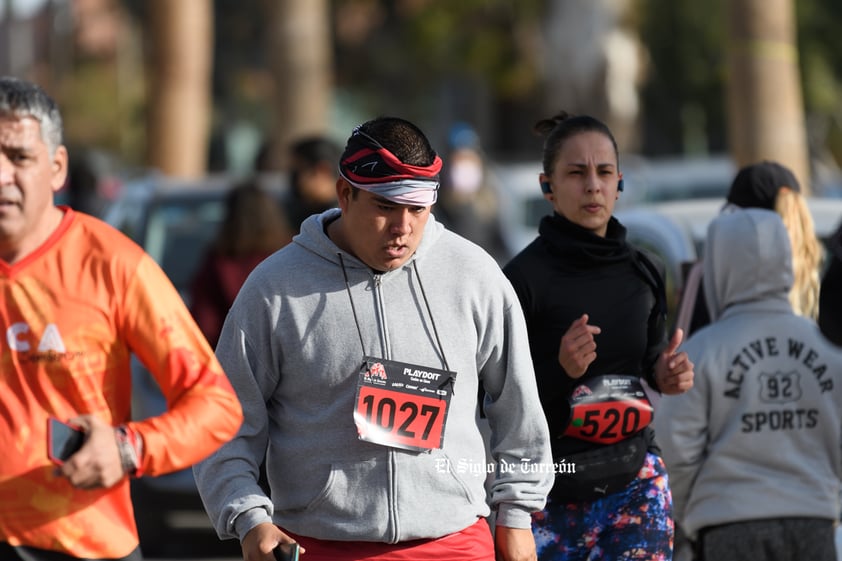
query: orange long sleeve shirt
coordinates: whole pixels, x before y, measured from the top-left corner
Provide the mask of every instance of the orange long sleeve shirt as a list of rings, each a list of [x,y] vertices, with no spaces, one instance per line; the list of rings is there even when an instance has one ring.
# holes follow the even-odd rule
[[[66,214],[59,227],[38,250],[11,266],[0,260],[0,345],[0,448],[5,456],[0,463],[0,541],[42,548],[84,558],[121,558],[139,545],[127,477],[111,489],[85,490],[73,488],[65,478],[56,475],[47,454],[47,417],[65,419],[81,414],[93,414],[115,426],[124,423],[143,437],[144,451],[139,472],[153,476],[185,468],[207,457],[236,433],[243,419],[239,401],[208,344],[172,284],[156,263],[135,243],[100,220],[62,207]],[[158,417],[131,422],[131,383],[130,356],[135,353],[157,380],[168,402],[168,411]]]

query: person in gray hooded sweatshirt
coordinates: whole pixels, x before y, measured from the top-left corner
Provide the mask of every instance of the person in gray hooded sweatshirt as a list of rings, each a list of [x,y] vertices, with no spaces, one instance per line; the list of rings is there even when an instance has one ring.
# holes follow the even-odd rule
[[[709,226],[704,257],[705,292],[713,322],[691,335],[683,347],[695,365],[695,387],[686,394],[662,399],[654,421],[672,486],[675,517],[696,544],[697,559],[709,561],[795,559],[836,561],[833,526],[840,510],[838,502],[842,469],[842,353],[822,336],[813,320],[795,314],[787,296],[793,282],[792,257],[788,234],[779,215],[767,209],[734,209],[716,217]]]
[[[245,560],[270,561],[275,546],[297,540],[309,561],[354,559],[385,560],[494,560],[496,547],[500,560],[535,559],[530,515],[543,507],[553,479],[548,433],[537,392],[524,319],[514,291],[489,253],[444,228],[430,212],[436,199],[441,161],[422,132],[412,122],[383,116],[356,127],[340,160],[337,188],[339,207],[308,218],[293,242],[262,262],[245,282],[226,319],[216,351],[244,406],[244,424],[236,437],[194,470],[201,497],[220,537],[240,539]],[[477,419],[479,388],[491,433],[487,443],[494,462],[487,461],[485,441]],[[258,484],[259,467],[265,456],[269,493]],[[497,525],[493,539],[486,519],[493,509]]]

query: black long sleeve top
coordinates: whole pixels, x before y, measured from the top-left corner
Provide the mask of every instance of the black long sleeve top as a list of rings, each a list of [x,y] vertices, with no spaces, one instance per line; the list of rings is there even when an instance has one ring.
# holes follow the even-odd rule
[[[574,389],[586,378],[609,374],[633,375],[645,378],[654,388],[654,364],[667,343],[664,310],[657,291],[663,290],[662,276],[656,279],[641,263],[640,251],[626,243],[626,228],[612,217],[605,238],[601,237],[556,214],[541,219],[539,236],[504,267],[521,303],[527,322],[531,354],[535,369],[540,397],[553,439],[553,454],[555,458],[602,445],[562,435],[570,418],[570,398]],[[595,336],[597,357],[580,380],[570,377],[561,366],[558,359],[561,338],[573,321],[588,313],[589,324],[601,327],[601,333]],[[650,449],[658,451],[649,428]]]
[[[842,346],[842,224],[830,240],[828,256],[829,262],[823,276],[820,291],[819,313],[818,322],[822,332],[826,337],[838,346]]]

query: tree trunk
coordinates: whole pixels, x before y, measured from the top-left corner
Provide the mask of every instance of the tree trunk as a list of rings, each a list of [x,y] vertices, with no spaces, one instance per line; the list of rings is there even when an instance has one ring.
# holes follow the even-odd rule
[[[775,160],[792,169],[806,194],[810,191],[810,164],[796,43],[794,6],[792,0],[727,0],[729,34],[727,100],[729,141],[731,153],[738,167],[766,159]]]
[[[332,101],[333,54],[329,4],[327,0],[270,0],[267,4],[271,24],[268,36],[268,48],[272,73],[274,77],[273,126],[269,132],[271,144],[267,164],[268,169],[285,169],[287,165],[289,144],[293,140],[307,134],[326,134],[328,127],[329,113]]]
[[[212,101],[211,97],[213,16],[211,0],[147,0],[151,35],[148,92],[147,163],[167,175],[183,177],[198,177],[206,173]]]
[[[591,115],[603,120],[611,130],[622,152],[629,153],[638,151],[641,143],[640,126],[640,97],[639,90],[643,77],[644,57],[637,31],[622,24],[636,4],[627,0],[594,0],[587,2],[550,2],[545,25],[548,54],[546,71],[545,114],[552,115],[562,109],[570,113]]]

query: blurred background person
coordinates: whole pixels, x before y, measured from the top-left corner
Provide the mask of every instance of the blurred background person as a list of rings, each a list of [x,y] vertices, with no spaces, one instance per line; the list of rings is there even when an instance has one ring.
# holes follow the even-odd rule
[[[789,168],[773,161],[763,161],[741,168],[735,177],[727,195],[725,210],[730,206],[745,208],[758,208],[776,211],[781,217],[788,232],[792,250],[794,281],[790,293],[790,300],[796,313],[816,320],[819,315],[819,276],[822,265],[823,249],[816,235],[813,220],[797,179]],[[684,285],[676,325],[689,335],[711,321],[702,284],[702,263],[697,261],[690,269]]]
[[[842,346],[842,223],[830,240],[828,263],[827,268],[822,278],[820,298],[818,323],[823,334],[836,345]]]
[[[221,328],[228,311],[245,279],[257,264],[290,241],[292,233],[287,219],[278,201],[259,186],[255,180],[251,179],[235,186],[227,196],[226,205],[226,215],[214,240],[198,269],[191,284],[191,311],[196,321],[212,346],[216,346]]]
[[[799,183],[793,172],[787,167],[772,161],[764,161],[745,166],[739,170],[730,186],[723,212],[737,208],[757,208],[775,211],[781,217],[789,235],[792,257],[794,280],[790,290],[790,300],[794,313],[816,319],[818,315],[819,297],[819,274],[822,256],[821,245],[815,234],[814,223]],[[710,314],[703,285],[703,264],[700,260],[692,264],[685,278],[675,327],[683,329],[688,336],[710,323]],[[690,546],[681,524],[677,522],[675,546],[676,559],[689,559]]]
[[[661,399],[655,423],[673,492],[675,518],[696,546],[697,559],[711,561],[808,559],[812,561],[835,561],[834,528],[839,511],[842,422],[842,352],[823,338],[810,318],[795,313],[789,297],[794,280],[789,233],[778,215],[770,210],[753,208],[721,213],[708,227],[704,258],[704,286],[713,321],[687,339],[684,348],[695,365],[696,386],[683,395]]]
[[[284,206],[291,225],[295,233],[299,231],[301,223],[308,217],[338,206],[336,195],[336,183],[338,176],[336,163],[341,152],[339,145],[325,136],[313,136],[297,140],[291,145],[290,192]]]
[[[341,153],[339,145],[327,136],[313,135],[300,138],[292,142],[289,148],[289,191],[283,205],[289,223],[294,235],[299,232],[301,223],[308,217],[338,206],[336,195],[336,182],[338,178],[337,162]],[[272,143],[267,143],[257,156],[256,167],[258,171],[271,171],[268,159]]]
[[[451,128],[448,140],[449,153],[444,161],[441,190],[441,196],[435,210],[436,216],[450,229],[484,248],[500,263],[505,262],[509,257],[501,235],[498,214],[500,210],[496,193],[489,183],[485,156],[482,151],[478,134],[471,126],[465,123],[456,123]]]
[[[97,168],[93,163],[93,157],[90,152],[80,150],[81,154],[69,161],[67,181],[61,193],[65,198],[66,204],[75,210],[103,218],[109,202],[100,190],[100,179]]]

